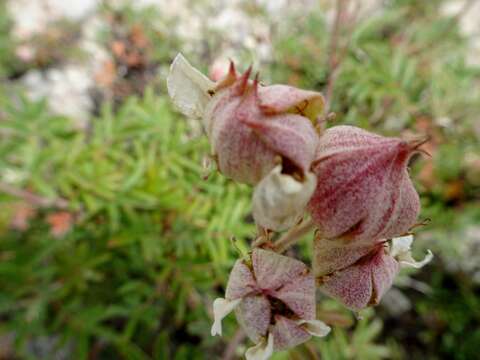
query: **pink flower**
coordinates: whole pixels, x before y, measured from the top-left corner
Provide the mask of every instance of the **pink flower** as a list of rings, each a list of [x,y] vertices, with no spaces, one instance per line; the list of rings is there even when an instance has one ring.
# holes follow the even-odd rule
[[[214,311],[215,319],[212,329],[212,335],[222,334],[221,321],[230,311],[235,310],[238,321],[244,329],[249,338],[257,345],[248,350],[246,354],[247,359],[267,359],[274,351],[288,349],[309,340],[312,335],[319,336],[324,336],[328,334],[330,328],[320,321],[315,319],[315,283],[314,278],[305,264],[297,260],[258,248],[253,250],[251,257],[246,260],[238,260],[231,272],[226,291],[225,299],[216,299],[214,303]]]
[[[419,197],[413,186],[408,173],[408,161],[416,149],[416,145],[396,138],[382,137],[352,126],[337,126],[327,130],[321,138],[312,171],[317,175],[317,187],[309,203],[309,210],[323,238],[340,238],[358,241],[389,238],[406,233],[414,224],[420,209]]]
[[[336,299],[349,308],[359,310],[372,305],[377,305],[385,293],[392,285],[394,279],[402,266],[407,266],[419,268],[430,262],[433,256],[430,251],[422,261],[417,262],[412,258],[410,249],[413,239],[412,235],[392,239],[391,244],[384,241],[378,241],[369,246],[343,246],[336,241],[321,239],[317,237],[315,241],[316,260],[314,264],[314,272],[321,290],[326,294]],[[336,259],[335,255],[344,255]]]
[[[279,162],[283,164],[283,171],[297,172],[301,176],[309,171],[318,141],[318,137],[311,120],[305,116],[300,107],[309,108],[309,103],[321,100],[321,94],[301,90],[281,85],[261,87],[256,79],[251,83],[249,79],[251,68],[241,76],[237,76],[233,64],[228,76],[216,87],[217,91],[205,111],[206,122],[210,125],[206,132],[211,135],[212,148],[217,156],[219,169],[224,175],[242,183],[256,184],[270,172]]]
[[[211,142],[212,151],[217,161],[218,169],[226,176],[239,182],[256,185],[253,200],[253,213],[256,223],[263,228],[278,231],[288,229],[300,220],[316,185],[316,177],[310,170],[318,142],[318,136],[314,126],[325,101],[320,93],[307,91],[284,85],[260,86],[258,79],[250,80],[251,67],[242,75],[238,75],[232,62],[227,74],[215,83],[211,81],[194,68],[179,54],[173,62],[167,81],[168,91],[173,102],[184,115],[202,120],[204,129]]]
[[[202,119],[204,128],[211,142],[213,152],[217,159],[219,170],[226,176],[240,182],[254,185],[271,172],[276,165],[282,164],[282,173],[297,174],[301,177],[307,173],[313,160],[318,142],[318,137],[314,126],[317,117],[323,108],[324,100],[320,93],[302,90],[284,85],[260,86],[257,79],[250,81],[251,67],[242,76],[238,75],[232,62],[227,75],[217,83],[213,83],[188,64],[180,54],[173,63],[167,83],[171,99],[185,115]]]

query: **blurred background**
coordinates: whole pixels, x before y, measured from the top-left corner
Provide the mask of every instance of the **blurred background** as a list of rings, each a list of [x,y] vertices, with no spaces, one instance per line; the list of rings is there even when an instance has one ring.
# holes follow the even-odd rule
[[[255,233],[250,212],[251,189],[227,180],[202,166],[209,147],[197,122],[183,118],[172,107],[166,95],[165,78],[171,61],[178,51],[216,80],[223,74],[231,57],[242,71],[252,62],[265,83],[283,83],[324,92],[337,116],[327,125],[352,124],[387,135],[428,135],[427,153],[412,160],[411,172],[422,199],[421,226],[416,228],[415,254],[420,257],[428,247],[436,254],[433,262],[419,271],[404,271],[379,306],[356,315],[320,294],[317,315],[335,329],[329,336],[276,355],[273,359],[478,359],[480,329],[480,1],[346,0],[259,0],[255,1],[149,0],[0,0],[0,359],[239,359],[248,343],[232,315],[226,319],[224,338],[210,337],[212,299],[222,294],[231,268],[238,254],[230,239],[244,252]],[[311,235],[293,250],[298,257],[309,261]]]

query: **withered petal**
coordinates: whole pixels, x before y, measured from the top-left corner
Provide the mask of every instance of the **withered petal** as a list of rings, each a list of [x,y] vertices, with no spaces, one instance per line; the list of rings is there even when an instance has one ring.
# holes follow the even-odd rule
[[[297,180],[290,175],[286,174],[282,174],[282,166],[278,165],[265,177],[256,185],[253,197],[253,215],[256,223],[267,229],[277,231],[281,231],[289,228],[296,224],[304,213],[307,204],[316,186],[316,177],[311,173],[307,173],[303,181]]]
[[[171,65],[167,80],[167,89],[170,97],[177,108],[186,116],[199,119],[203,117],[205,108],[210,99],[208,91],[214,87],[214,83],[196,69],[185,59],[183,55],[179,53],[175,58]]]

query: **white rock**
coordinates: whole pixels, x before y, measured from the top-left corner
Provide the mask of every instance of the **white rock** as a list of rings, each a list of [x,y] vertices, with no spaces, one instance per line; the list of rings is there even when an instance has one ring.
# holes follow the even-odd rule
[[[59,19],[66,18],[74,21],[82,19],[95,11],[99,3],[99,0],[12,0],[7,3],[7,10],[11,16],[14,24],[13,29],[13,36],[19,39],[26,39],[35,34],[43,32],[49,23]]]
[[[22,81],[27,90],[27,95],[34,100],[46,99],[51,110],[54,113],[71,117],[79,127],[83,127],[90,116],[90,113],[93,107],[93,103],[88,91],[94,84],[93,74],[88,68],[76,65],[68,65],[62,68],[51,69],[44,73],[34,70],[30,71],[23,77]]]

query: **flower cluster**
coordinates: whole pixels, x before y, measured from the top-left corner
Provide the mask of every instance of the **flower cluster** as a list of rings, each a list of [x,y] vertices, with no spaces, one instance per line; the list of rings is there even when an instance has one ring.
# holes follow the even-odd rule
[[[320,93],[283,85],[265,86],[259,83],[258,75],[251,79],[251,67],[239,75],[232,61],[227,74],[217,82],[213,82],[196,70],[179,54],[172,64],[167,83],[169,94],[173,102],[184,115],[200,120],[211,144],[212,155],[221,173],[237,182],[254,186],[252,212],[263,242],[256,241],[250,254],[236,262],[229,278],[225,298],[215,299],[212,335],[222,335],[221,319],[234,310],[238,321],[255,345],[246,352],[247,359],[267,359],[274,351],[288,349],[306,341],[312,336],[326,336],[331,328],[316,318],[315,287],[354,310],[377,304],[388,289],[402,266],[421,267],[432,259],[430,251],[423,261],[415,262],[410,253],[413,237],[408,231],[415,225],[420,208],[419,198],[408,175],[408,161],[422,143],[376,135],[352,126],[335,126],[321,133],[318,127],[324,111],[324,99]],[[270,241],[273,232],[288,230],[286,234],[294,234],[309,221],[315,229],[312,272],[304,263],[278,253],[284,248]],[[307,212],[311,220],[303,219]]]
[[[238,75],[232,62],[227,75],[217,83],[212,82],[190,66],[180,54],[173,63],[167,85],[172,100],[185,115],[202,119],[205,132],[210,140],[213,155],[217,162],[219,171],[226,176],[238,182],[254,185],[253,212],[256,223],[265,228],[280,231],[291,227],[300,219],[316,185],[316,178],[310,170],[318,146],[319,138],[315,128],[316,120],[323,108],[324,100],[320,93],[302,90],[283,85],[260,86],[258,79],[250,80],[251,67],[242,75]]]
[[[225,299],[215,299],[214,308],[215,321],[212,327],[212,335],[222,334],[221,320],[234,309],[238,320],[251,340],[257,344],[246,352],[247,358],[258,359],[267,358],[276,350],[288,349],[306,341],[312,336],[326,336],[331,329],[320,321],[315,319],[315,280],[306,265],[299,261],[273,252],[256,248],[247,259],[238,260],[235,264],[230,276],[227,286]]]

